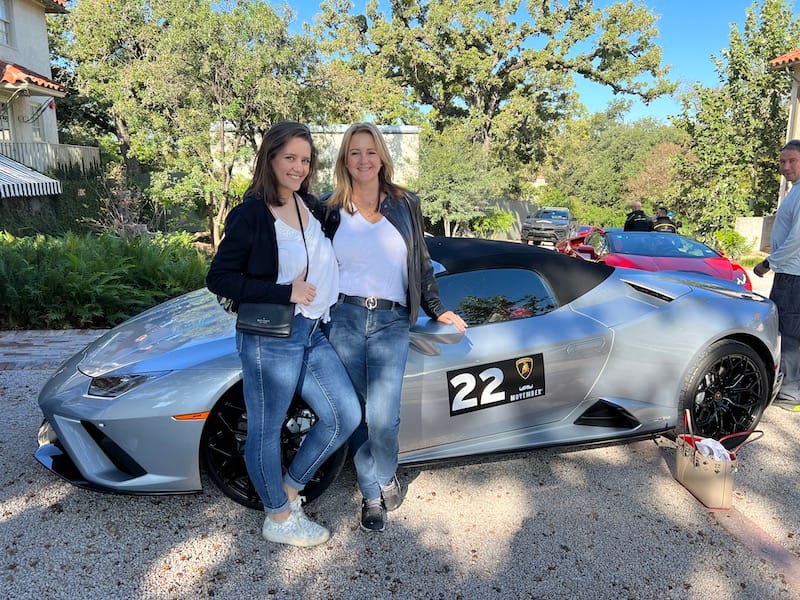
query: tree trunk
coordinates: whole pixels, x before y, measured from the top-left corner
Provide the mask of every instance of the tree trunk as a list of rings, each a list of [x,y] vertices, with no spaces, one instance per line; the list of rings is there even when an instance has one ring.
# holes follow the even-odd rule
[[[220,234],[220,223],[217,212],[215,209],[215,197],[213,192],[209,192],[207,203],[207,217],[209,230],[213,246],[214,252],[218,249],[221,237]]]
[[[138,183],[141,175],[141,166],[136,156],[131,153],[131,145],[130,134],[126,121],[119,115],[115,113],[114,117],[116,133],[119,143],[120,152],[125,164],[125,172],[126,180]]]

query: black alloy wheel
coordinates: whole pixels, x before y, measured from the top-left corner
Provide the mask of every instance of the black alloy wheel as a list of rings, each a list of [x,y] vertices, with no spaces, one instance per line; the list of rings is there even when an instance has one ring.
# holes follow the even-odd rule
[[[250,480],[245,463],[244,452],[247,433],[247,416],[240,383],[219,400],[207,419],[201,439],[200,448],[201,463],[213,481],[224,494],[238,503],[253,509],[262,510],[263,505]],[[281,434],[282,465],[286,465],[291,462],[304,438],[317,419],[315,413],[296,395],[289,409]],[[340,473],[347,456],[347,443],[327,459],[301,493],[308,504],[324,492]]]
[[[698,360],[686,379],[682,388],[676,432],[684,433],[684,410],[689,408],[695,435],[719,440],[726,435],[752,430],[758,423],[769,401],[771,384],[763,359],[752,348],[741,342],[733,340],[721,340],[708,347]],[[730,449],[743,442],[747,437],[742,436],[726,441],[724,445]]]

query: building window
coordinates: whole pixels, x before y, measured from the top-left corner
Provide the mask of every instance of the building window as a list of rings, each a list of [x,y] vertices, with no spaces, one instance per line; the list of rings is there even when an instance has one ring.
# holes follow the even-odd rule
[[[10,45],[11,41],[11,26],[10,17],[7,0],[0,0],[0,44]]]
[[[3,101],[0,105],[0,141],[10,141],[11,139],[10,114],[9,116],[10,109],[8,104]]]
[[[33,141],[37,142],[41,142],[45,141],[44,126],[44,114],[39,104],[34,103],[30,104],[31,118],[31,128]]]

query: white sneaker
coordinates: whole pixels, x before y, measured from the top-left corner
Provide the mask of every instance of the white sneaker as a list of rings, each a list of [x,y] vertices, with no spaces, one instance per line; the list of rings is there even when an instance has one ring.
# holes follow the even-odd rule
[[[294,510],[294,503],[290,504],[291,511],[288,520],[281,522],[276,521],[266,515],[262,530],[262,536],[269,541],[303,547],[315,546],[326,542],[330,537],[330,530],[308,519],[303,512],[299,502],[297,502],[299,513]]]

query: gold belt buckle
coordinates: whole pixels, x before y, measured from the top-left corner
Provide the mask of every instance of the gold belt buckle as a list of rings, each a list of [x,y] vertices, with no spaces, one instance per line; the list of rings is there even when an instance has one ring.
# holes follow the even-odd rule
[[[378,304],[377,299],[375,296],[370,296],[365,299],[365,305],[368,310],[374,310],[376,309]]]

